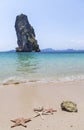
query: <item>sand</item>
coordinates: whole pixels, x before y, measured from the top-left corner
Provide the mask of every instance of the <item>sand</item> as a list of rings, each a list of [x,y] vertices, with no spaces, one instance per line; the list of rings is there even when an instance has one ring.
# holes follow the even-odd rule
[[[84,81],[80,81],[76,82],[65,82],[59,83],[61,82],[55,83],[51,82],[47,83],[43,82],[28,82],[17,84],[0,85],[0,130],[9,130],[13,129],[18,130],[22,130],[26,129],[31,130],[84,130]],[[46,108],[52,107],[58,111],[53,114],[54,115],[44,115],[44,120],[41,119],[40,116],[33,119],[32,120],[31,122],[27,123],[27,128],[20,126],[13,128],[10,126],[14,124],[9,120],[14,119],[21,117],[28,118],[35,116],[34,115],[36,114],[33,112],[33,108],[36,107],[40,107],[38,106],[43,106]],[[60,105],[62,101],[66,101],[64,100],[70,100],[76,103],[78,108],[78,112],[76,113],[72,113],[64,111],[62,111]]]

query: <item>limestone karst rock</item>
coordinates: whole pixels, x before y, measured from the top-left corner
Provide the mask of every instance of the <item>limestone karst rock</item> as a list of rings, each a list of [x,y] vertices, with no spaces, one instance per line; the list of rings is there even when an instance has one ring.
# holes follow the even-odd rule
[[[35,33],[33,28],[30,24],[26,15],[22,14],[20,15],[19,15],[16,17],[15,26],[16,33],[17,37],[17,41],[18,47],[16,49],[17,52],[30,52],[34,51],[35,52],[39,52],[40,51],[39,46],[37,43],[37,40],[35,38]]]

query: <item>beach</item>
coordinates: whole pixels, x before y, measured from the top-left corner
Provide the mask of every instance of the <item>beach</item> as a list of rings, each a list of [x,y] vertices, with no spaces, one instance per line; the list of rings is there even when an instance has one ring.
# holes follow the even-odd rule
[[[33,81],[29,82],[9,83],[7,85],[1,84],[0,87],[0,104],[1,102],[0,109],[0,129],[3,130],[9,130],[13,129],[20,130],[28,129],[33,130],[75,130],[83,130],[84,128],[84,85],[84,81],[82,80],[80,81],[61,82],[55,83],[57,82],[43,82]],[[32,110],[36,107],[40,107],[42,106],[46,108],[52,108],[58,110],[52,115],[43,115],[43,119],[39,116],[35,118],[33,118],[31,117],[35,116],[35,112]],[[77,104],[78,112],[70,112],[62,111],[60,105],[62,102],[63,101],[68,101],[66,100],[75,102]],[[27,126],[27,128],[25,128],[21,126],[19,126],[12,128],[10,127],[15,124],[9,120],[12,120],[17,118],[21,118],[19,117],[27,118],[32,118],[32,120],[26,124]]]
[[[35,1],[31,0],[21,1],[20,0],[16,1],[6,0],[0,1],[0,19],[0,56],[0,130],[62,130],[84,130],[84,16],[84,0],[51,0],[41,1],[37,0]]]
[[[10,52],[6,53],[2,52],[4,53],[0,53],[0,69],[1,67],[0,76],[0,126],[0,130],[12,130],[10,129],[23,130],[25,129],[34,130],[84,130],[84,117],[83,119],[84,111],[84,53],[12,53]],[[61,106],[60,106],[63,101],[71,101],[77,104],[78,112],[70,112],[62,111]],[[58,111],[52,114],[48,115],[43,115],[43,119],[42,120],[40,116],[33,118],[37,115],[36,114],[33,110],[34,108],[38,108],[39,107],[44,107],[45,109],[52,108]],[[26,122],[27,128],[22,127],[24,126],[19,126],[12,128],[10,127],[15,124],[10,120],[13,120],[22,117],[25,119],[31,118],[32,121],[31,121],[27,123]]]

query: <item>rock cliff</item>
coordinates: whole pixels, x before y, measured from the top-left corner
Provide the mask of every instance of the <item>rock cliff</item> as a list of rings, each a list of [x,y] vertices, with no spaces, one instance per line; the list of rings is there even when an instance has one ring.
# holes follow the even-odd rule
[[[30,52],[34,51],[35,52],[39,52],[40,51],[39,46],[37,43],[37,40],[35,38],[35,33],[33,28],[30,24],[26,15],[22,14],[20,15],[19,15],[16,17],[15,26],[16,33],[17,37],[17,41],[18,47],[16,49],[17,52]]]

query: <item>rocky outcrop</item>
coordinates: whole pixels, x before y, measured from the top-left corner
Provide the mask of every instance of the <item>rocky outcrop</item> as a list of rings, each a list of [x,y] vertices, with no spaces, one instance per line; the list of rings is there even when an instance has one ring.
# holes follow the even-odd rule
[[[39,46],[37,43],[37,40],[35,38],[35,33],[33,28],[30,24],[28,20],[26,15],[22,14],[20,16],[19,14],[16,18],[15,27],[17,37],[17,41],[18,47],[16,49],[17,52],[30,52],[34,51],[35,52],[39,52],[40,51]]]

